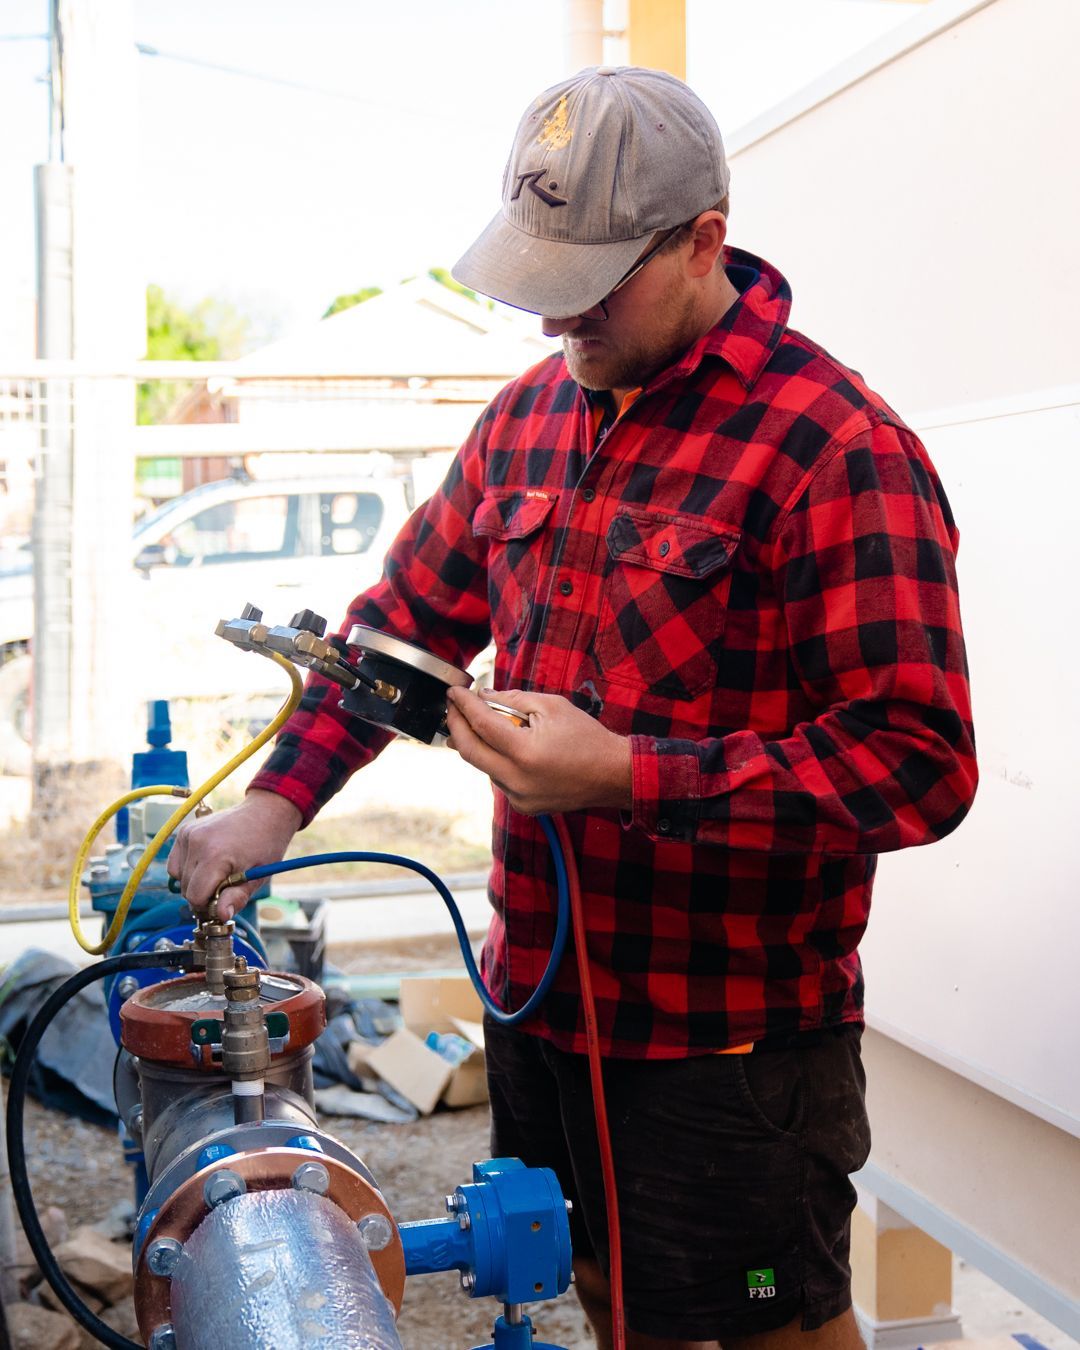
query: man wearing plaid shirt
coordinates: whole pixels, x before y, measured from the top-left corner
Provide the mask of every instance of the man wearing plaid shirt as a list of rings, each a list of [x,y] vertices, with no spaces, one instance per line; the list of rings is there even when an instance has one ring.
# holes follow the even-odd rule
[[[382,581],[356,600],[344,622],[381,628],[462,666],[494,638],[498,699],[529,716],[523,728],[498,715],[477,692],[451,690],[452,746],[496,784],[491,926],[482,963],[488,989],[505,1007],[519,1007],[540,979],[554,931],[552,863],[535,815],[562,812],[572,835],[581,882],[619,1185],[630,1347],[859,1346],[849,1287],[850,1180],[869,1150],[859,1049],[863,990],[859,955],[878,852],[931,842],[954,830],[970,807],[977,778],[955,572],[956,529],[935,472],[919,440],[857,375],[789,326],[790,288],[770,264],[725,244],[729,176],[714,119],[683,83],[656,71],[594,68],[545,93],[524,114],[506,171],[503,208],[454,270],[465,285],[539,315],[563,348],[501,391],[480,419],[436,495],[411,518],[388,555]],[[606,1228],[584,1058],[585,1038],[576,969],[566,961],[540,1015],[523,1030],[487,1028],[495,1152],[554,1167],[572,1200],[577,1289],[602,1346],[607,1345]],[[388,738],[340,711],[334,688],[317,677],[241,806],[185,828],[169,861],[191,901],[204,904],[227,873],[281,856],[291,837]],[[252,887],[225,891],[222,908],[239,908]]]

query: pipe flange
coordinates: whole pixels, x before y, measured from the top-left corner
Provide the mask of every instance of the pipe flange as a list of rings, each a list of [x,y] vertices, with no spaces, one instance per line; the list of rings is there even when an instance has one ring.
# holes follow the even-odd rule
[[[120,1010],[123,1047],[139,1058],[188,1068],[195,1067],[221,1073],[220,1061],[214,1058],[215,1041],[204,1038],[197,1042],[192,1034],[195,1023],[224,1022],[225,998],[211,994],[202,972],[146,987],[126,1000]],[[287,1019],[288,1037],[276,1039],[271,1032],[272,1061],[314,1043],[326,1025],[325,997],[321,988],[309,979],[293,974],[262,972],[261,977],[261,1001],[268,1014],[278,1014]]]
[[[211,1210],[205,1196],[209,1184],[219,1170],[234,1174],[242,1180],[248,1191],[290,1191],[298,1168],[313,1161],[313,1154],[307,1149],[273,1148],[226,1157],[193,1174],[162,1204],[147,1233],[135,1265],[134,1304],[140,1330],[146,1340],[156,1328],[172,1321],[170,1277],[152,1272],[147,1255],[160,1241],[171,1240],[183,1245]],[[401,1307],[405,1282],[405,1258],[400,1234],[380,1190],[346,1164],[324,1153],[316,1157],[330,1178],[325,1196],[339,1206],[355,1226],[370,1215],[381,1215],[391,1226],[392,1238],[382,1249],[368,1249],[381,1288],[397,1314]]]
[[[206,1148],[217,1146],[221,1151],[218,1160],[226,1164],[229,1157],[276,1147],[289,1147],[298,1134],[310,1133],[318,1139],[320,1159],[328,1154],[347,1167],[355,1171],[377,1189],[374,1177],[361,1159],[334,1137],[323,1133],[313,1122],[307,1129],[294,1119],[268,1120],[230,1126],[196,1141],[175,1157],[153,1181],[142,1205],[141,1212],[147,1214],[159,1209],[175,1191],[199,1170],[198,1161]],[[142,1234],[136,1234],[136,1244],[140,1250],[144,1242]]]

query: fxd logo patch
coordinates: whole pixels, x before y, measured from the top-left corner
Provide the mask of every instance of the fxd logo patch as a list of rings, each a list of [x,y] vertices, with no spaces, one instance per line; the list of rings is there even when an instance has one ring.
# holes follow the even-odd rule
[[[746,1271],[749,1299],[771,1299],[776,1295],[774,1268],[762,1268]]]

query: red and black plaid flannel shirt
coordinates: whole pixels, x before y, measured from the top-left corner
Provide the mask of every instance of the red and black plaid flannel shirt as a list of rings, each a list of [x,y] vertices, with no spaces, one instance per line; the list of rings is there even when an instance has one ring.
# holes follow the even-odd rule
[[[596,438],[591,403],[555,354],[506,387],[485,411],[436,495],[415,513],[388,554],[383,581],[355,601],[341,631],[356,621],[388,630],[463,666],[494,637],[498,654],[495,686],[563,694],[632,742],[634,811],[593,810],[568,816],[580,873],[603,1052],[618,1057],[678,1057],[861,1019],[862,977],[856,949],[867,920],[877,853],[940,839],[959,824],[971,804],[977,777],[954,563],[957,536],[947,501],[921,442],[856,375],[788,326],[789,286],[766,262],[729,249],[729,273],[742,299],[675,364],[660,375]],[[542,974],[553,933],[554,874],[541,830],[496,792],[491,897],[495,912],[482,963],[489,990],[507,1006],[520,1006]],[[339,712],[337,692],[315,677],[256,785],[288,796],[308,819],[385,741],[383,734]],[[584,1049],[576,965],[568,959],[533,1029],[565,1049]]]

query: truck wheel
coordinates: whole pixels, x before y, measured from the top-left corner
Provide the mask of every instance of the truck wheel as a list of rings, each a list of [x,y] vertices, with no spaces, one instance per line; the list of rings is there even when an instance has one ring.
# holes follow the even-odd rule
[[[26,775],[30,773],[32,760],[30,709],[30,693],[33,658],[25,652],[11,658],[0,667],[0,772],[12,775]]]

